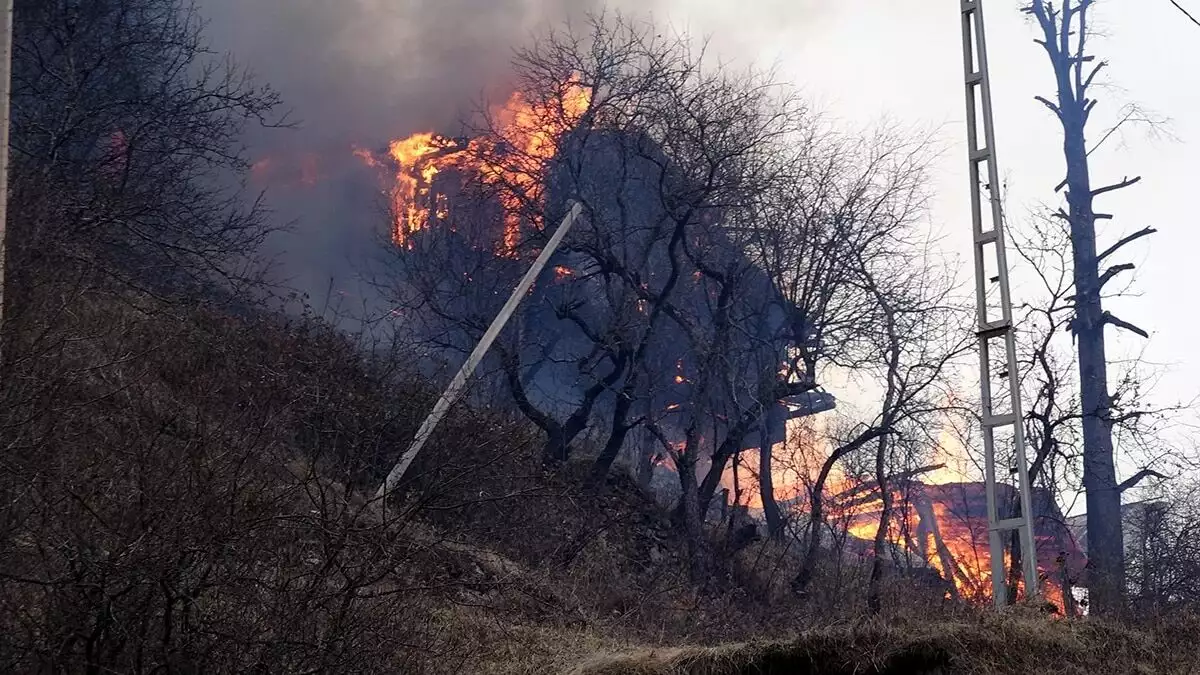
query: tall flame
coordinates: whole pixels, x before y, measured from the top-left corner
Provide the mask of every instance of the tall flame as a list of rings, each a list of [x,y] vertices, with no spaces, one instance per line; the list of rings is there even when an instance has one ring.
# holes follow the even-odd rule
[[[574,78],[559,87],[559,93],[548,100],[533,100],[521,91],[513,93],[505,103],[492,111],[493,132],[460,143],[432,132],[419,133],[390,142],[388,153],[398,166],[390,193],[394,216],[392,239],[399,246],[411,246],[413,234],[427,227],[432,219],[445,219],[448,213],[443,195],[435,194],[433,182],[437,174],[453,169],[472,175],[484,185],[493,187],[504,213],[504,226],[500,252],[511,256],[519,240],[524,206],[541,204],[543,196],[543,176],[546,163],[556,155],[562,135],[575,126],[591,104],[591,90]],[[356,151],[369,165],[377,160]]]

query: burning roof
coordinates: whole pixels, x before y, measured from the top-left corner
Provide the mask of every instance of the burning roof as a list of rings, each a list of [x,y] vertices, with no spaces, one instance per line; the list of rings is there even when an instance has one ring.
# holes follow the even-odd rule
[[[472,138],[454,139],[431,132],[420,133],[392,141],[387,154],[396,164],[394,185],[391,192],[394,223],[393,239],[397,245],[407,245],[415,233],[446,217],[433,188],[434,179],[440,173],[451,170],[467,173],[480,183],[495,188],[494,194],[505,210],[504,231],[501,250],[511,255],[521,236],[521,217],[529,204],[541,204],[544,190],[541,179],[545,165],[557,155],[559,139],[577,123],[590,104],[592,92],[573,80],[568,80],[559,95],[544,101],[533,101],[518,90],[503,105],[495,107],[489,116],[490,132]],[[379,161],[369,154],[362,159],[370,164]]]

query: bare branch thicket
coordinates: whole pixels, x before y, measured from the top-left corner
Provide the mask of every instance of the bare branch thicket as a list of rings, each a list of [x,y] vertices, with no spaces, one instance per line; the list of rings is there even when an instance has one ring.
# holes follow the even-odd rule
[[[244,209],[237,179],[247,165],[238,140],[244,124],[274,123],[275,94],[255,86],[227,61],[204,50],[199,21],[187,3],[165,0],[19,2],[15,11],[10,301],[0,398],[0,428],[5,429],[0,475],[0,669],[13,672],[66,671],[103,672],[403,669],[431,653],[453,654],[410,592],[435,584],[408,571],[440,566],[412,560],[437,554],[437,541],[420,541],[409,517],[365,527],[354,487],[401,437],[410,436],[432,395],[391,363],[367,363],[355,342],[308,316],[288,321],[247,302],[223,303],[257,281],[256,247],[269,228],[257,203]],[[487,416],[476,417],[472,434],[452,432],[494,449],[521,433]],[[431,500],[463,481],[461,466],[423,466]]]
[[[745,224],[763,195],[780,184],[786,173],[773,152],[802,131],[807,119],[803,107],[767,75],[710,69],[703,50],[693,51],[685,37],[664,39],[642,24],[599,16],[584,33],[550,33],[516,58],[521,95],[549,116],[563,112],[566,80],[585,84],[592,96],[580,120],[571,120],[554,161],[522,155],[516,144],[504,142],[505,126],[489,120],[479,132],[498,141],[479,144],[496,152],[485,158],[489,164],[511,166],[504,180],[538,188],[520,191],[523,221],[530,224],[522,247],[536,247],[542,234],[538,229],[568,198],[583,202],[588,217],[565,242],[558,269],[541,280],[515,327],[496,346],[496,360],[516,407],[548,435],[543,454],[548,464],[570,458],[575,440],[592,424],[603,429],[591,481],[599,484],[622,451],[630,431],[642,427],[662,442],[676,464],[686,507],[680,511],[698,549],[703,547],[700,523],[728,462],[763,413],[765,399],[773,401],[788,392],[775,390],[779,359],[762,356],[781,341],[781,337],[744,334],[744,324],[764,320],[772,296],[768,279],[753,279],[752,264],[728,226]],[[409,305],[439,325],[430,334],[457,334],[460,348],[473,340],[494,311],[485,297],[505,285],[504,275],[486,270],[518,264],[464,241],[460,257],[434,243],[399,252],[403,285],[412,292]],[[478,265],[478,273],[456,271],[465,259]],[[715,414],[725,418],[715,436],[709,431]],[[455,227],[430,240],[456,240]],[[703,462],[712,467],[701,481],[696,473]],[[784,382],[783,389],[808,387]]]
[[[1082,488],[1082,420],[1077,374],[1077,360],[1069,344],[1075,299],[1069,225],[1061,215],[1034,213],[1013,231],[1014,247],[1019,257],[1019,268],[1033,280],[1029,297],[1018,310],[1018,356],[1025,408],[1026,435],[1030,457],[1029,474],[1032,484],[1047,490],[1061,501]],[[1187,454],[1161,433],[1191,404],[1154,405],[1150,402],[1155,370],[1137,356],[1120,362],[1121,371],[1113,382],[1112,428],[1122,452],[1142,469],[1117,487],[1123,493],[1134,488],[1146,478],[1166,478],[1166,473],[1176,473],[1177,461]],[[1014,602],[1022,554],[1014,535],[1009,569],[1011,598]],[[1105,290],[1104,297],[1120,297],[1132,284],[1132,278],[1124,285]],[[1133,265],[1119,265],[1112,269],[1129,270]],[[1125,238],[1126,242],[1143,235],[1145,231]],[[1018,505],[1009,503],[1008,509],[1015,514]]]
[[[902,466],[916,454],[912,447],[937,444],[935,429],[940,426],[949,399],[956,368],[974,347],[969,304],[957,295],[953,279],[933,273],[934,266],[928,262],[928,254],[910,250],[908,270],[897,273],[893,262],[883,269],[862,265],[864,285],[879,305],[884,318],[880,337],[884,369],[884,393],[877,426],[890,431],[876,441],[874,477],[881,499],[880,519],[873,547],[874,553],[867,600],[868,610],[878,613],[882,608],[881,597],[886,548],[892,528],[894,489],[889,480],[897,465]],[[896,457],[896,452],[907,449],[902,457]],[[911,263],[925,259],[925,265]]]
[[[489,142],[477,144],[478,160],[502,168],[491,175],[492,185],[469,178],[442,228],[416,239],[412,250],[398,249],[396,271],[403,320],[425,322],[421,334],[432,350],[466,351],[476,341],[499,307],[500,289],[509,288],[522,270],[523,253],[537,247],[542,236],[537,227],[527,228],[517,257],[498,255],[489,241],[498,221],[517,212],[526,225],[552,221],[554,212],[569,198],[584,202],[586,215],[562,248],[555,270],[548,270],[494,349],[493,368],[501,375],[514,405],[547,435],[541,456],[548,465],[569,459],[575,441],[590,427],[596,406],[639,379],[639,362],[658,316],[648,322],[641,320],[645,304],[623,276],[628,268],[641,273],[652,248],[661,244],[663,228],[645,220],[645,204],[637,204],[640,221],[631,223],[626,208],[632,190],[621,190],[615,197],[601,187],[614,181],[631,182],[633,173],[646,183],[654,181],[653,165],[638,160],[640,136],[601,133],[598,129],[631,124],[650,113],[645,99],[665,87],[669,72],[654,65],[660,60],[679,63],[684,44],[658,40],[632,24],[607,25],[596,19],[588,36],[554,32],[518,56],[519,91],[526,101],[535,102],[533,119],[524,119],[516,133],[574,127],[555,161],[524,153],[519,143],[507,142],[513,128],[487,113],[475,131]],[[564,84],[577,76],[592,94],[589,109],[582,120],[565,120]],[[501,192],[510,198],[503,214],[494,202]],[[614,436],[624,435],[626,425],[617,423]],[[633,398],[623,396],[616,399],[632,407]]]
[[[1131,541],[1126,542],[1131,603],[1140,619],[1159,619],[1174,613],[1193,611],[1200,601],[1200,507],[1193,488],[1170,485],[1148,493],[1147,498],[1128,507],[1132,513],[1128,523]]]
[[[956,321],[961,310],[953,299],[953,280],[947,279],[916,230],[926,197],[924,175],[931,148],[926,141],[908,141],[894,129],[886,129],[873,137],[857,142],[831,137],[811,137],[796,159],[793,188],[777,195],[766,216],[759,221],[755,247],[762,265],[789,303],[790,376],[812,382],[837,369],[879,386],[881,406],[873,418],[853,421],[841,437],[830,439],[831,451],[820,459],[809,492],[809,522],[803,544],[801,569],[793,581],[793,589],[804,594],[814,575],[822,544],[826,485],[837,465],[870,444],[892,448],[884,439],[908,416],[932,414],[944,405],[924,400],[941,388],[963,346]]]
[[[170,0],[128,0],[98,4],[71,0],[55,3],[17,1],[14,48],[12,114],[12,200],[20,218],[10,236],[18,286],[31,287],[20,281],[24,269],[41,265],[112,280],[161,296],[217,286],[224,293],[259,280],[263,269],[256,251],[270,229],[260,202],[246,199],[239,179],[250,166],[241,153],[241,133],[248,124],[284,125],[276,93],[255,83],[232,60],[207,50],[200,19],[188,4]]]

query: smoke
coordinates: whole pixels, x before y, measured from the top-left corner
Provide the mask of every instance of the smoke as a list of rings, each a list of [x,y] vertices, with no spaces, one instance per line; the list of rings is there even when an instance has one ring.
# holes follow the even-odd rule
[[[332,278],[335,290],[361,296],[357,275],[372,252],[386,224],[375,176],[351,155],[353,146],[379,148],[391,139],[430,129],[449,132],[487,96],[503,96],[512,78],[510,64],[514,49],[528,43],[536,31],[550,24],[581,20],[587,12],[601,9],[600,0],[200,0],[198,10],[209,23],[205,34],[215,50],[231,53],[238,63],[281,93],[297,129],[253,131],[248,139],[254,159],[268,159],[272,170],[265,178],[269,201],[278,219],[292,222],[292,231],[273,240],[270,247],[278,256],[283,278],[321,303]]]

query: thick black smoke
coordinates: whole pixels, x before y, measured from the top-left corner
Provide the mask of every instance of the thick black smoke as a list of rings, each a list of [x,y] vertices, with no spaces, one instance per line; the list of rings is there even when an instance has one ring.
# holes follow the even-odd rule
[[[278,89],[299,125],[298,129],[251,132],[252,155],[271,159],[263,178],[278,219],[293,221],[293,231],[272,241],[272,249],[280,254],[282,276],[322,304],[332,277],[335,290],[360,297],[361,286],[355,278],[386,224],[374,176],[350,154],[354,145],[378,149],[390,139],[430,129],[452,133],[484,96],[502,95],[512,78],[510,64],[513,52],[550,24],[581,20],[586,13],[600,9],[600,0],[200,0],[199,12],[210,22],[206,32],[214,49],[230,53],[259,80]]]

